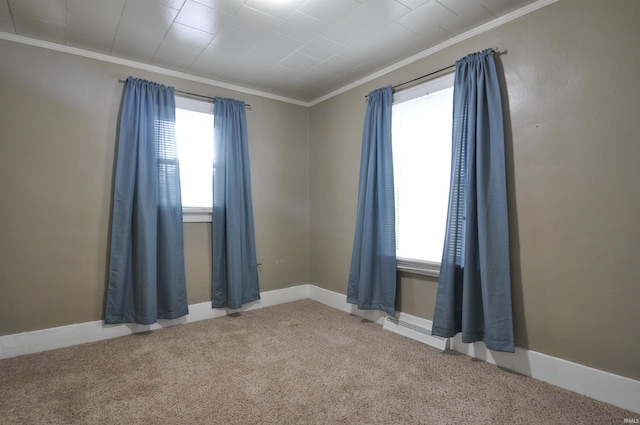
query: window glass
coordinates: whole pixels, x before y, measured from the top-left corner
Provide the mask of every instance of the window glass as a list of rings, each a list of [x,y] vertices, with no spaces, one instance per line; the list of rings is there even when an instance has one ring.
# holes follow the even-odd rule
[[[398,258],[421,262],[440,263],[443,249],[448,201],[450,171],[453,95],[453,74],[395,94],[392,118],[392,141],[393,145],[396,215],[396,245]]]
[[[214,166],[213,119],[213,104],[209,102],[198,101],[176,97],[176,123],[175,127],[180,168],[181,194],[182,198],[183,214],[185,221],[211,221],[210,214],[213,203],[213,170]],[[208,217],[201,219],[188,218],[190,213],[208,213]]]

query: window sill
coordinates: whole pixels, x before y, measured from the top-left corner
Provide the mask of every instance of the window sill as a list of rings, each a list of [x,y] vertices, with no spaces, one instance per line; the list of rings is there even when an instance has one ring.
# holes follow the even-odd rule
[[[212,208],[183,208],[183,222],[212,222]]]
[[[397,265],[396,267],[398,271],[408,272],[416,274],[424,275],[434,277],[439,277],[440,267],[440,263],[404,258],[397,258]]]

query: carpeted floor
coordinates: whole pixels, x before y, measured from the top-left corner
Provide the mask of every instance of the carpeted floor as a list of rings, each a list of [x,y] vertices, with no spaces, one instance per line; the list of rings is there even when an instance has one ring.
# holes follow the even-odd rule
[[[443,352],[386,331],[380,326],[309,300],[305,300],[220,318],[134,335],[0,361],[0,424],[470,424],[619,424],[638,415],[453,352]]]

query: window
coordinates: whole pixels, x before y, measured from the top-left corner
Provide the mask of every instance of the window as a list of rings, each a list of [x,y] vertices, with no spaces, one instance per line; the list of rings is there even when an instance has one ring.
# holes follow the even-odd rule
[[[180,168],[181,196],[183,209],[183,222],[211,222],[213,189],[214,146],[213,137],[213,103],[180,97],[176,97],[176,121],[175,128]]]
[[[398,258],[398,269],[438,277],[443,248],[448,205],[451,153],[453,98],[453,85],[454,73],[394,94],[392,119],[392,141],[393,145],[396,215],[396,254]]]

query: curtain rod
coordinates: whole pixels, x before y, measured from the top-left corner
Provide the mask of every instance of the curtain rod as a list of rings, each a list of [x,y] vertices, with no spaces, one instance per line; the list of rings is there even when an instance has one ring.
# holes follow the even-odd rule
[[[215,104],[215,97],[212,97],[189,92],[182,91],[174,88],[174,91],[177,93],[189,96],[201,98],[206,99],[210,101]],[[128,80],[120,77],[119,81],[120,83],[124,83]],[[247,109],[251,109],[251,105],[245,103],[245,106]]]
[[[426,78],[447,70],[457,67],[453,64],[446,67],[440,69],[418,77],[408,81],[397,84],[392,86],[392,92],[395,93],[397,88]],[[497,48],[491,48],[492,54],[500,54],[499,49]],[[369,94],[365,95],[365,100],[368,99],[368,95]]]

